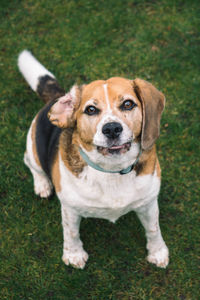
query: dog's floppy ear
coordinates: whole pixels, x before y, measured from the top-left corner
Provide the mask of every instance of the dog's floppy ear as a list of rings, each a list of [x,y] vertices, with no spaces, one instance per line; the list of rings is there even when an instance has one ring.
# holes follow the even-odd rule
[[[137,96],[142,103],[143,115],[142,131],[141,138],[141,147],[145,150],[151,148],[160,134],[160,120],[162,112],[164,108],[165,102],[165,98],[163,94],[159,91],[151,84],[142,79],[136,78],[133,82],[134,90]]]
[[[80,103],[81,93],[79,87],[75,84],[70,90],[70,91],[63,96],[57,99],[57,101],[51,108],[48,114],[48,117],[51,123],[61,128],[73,127],[75,122],[74,118],[74,114]]]

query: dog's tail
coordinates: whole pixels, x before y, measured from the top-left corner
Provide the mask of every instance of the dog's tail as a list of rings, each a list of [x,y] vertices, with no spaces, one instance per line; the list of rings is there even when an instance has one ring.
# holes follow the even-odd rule
[[[65,93],[64,89],[61,88],[58,83],[54,75],[45,68],[29,51],[25,50],[20,53],[20,54],[18,58],[18,66],[20,71],[32,89],[42,98],[44,102],[48,102],[64,95]]]

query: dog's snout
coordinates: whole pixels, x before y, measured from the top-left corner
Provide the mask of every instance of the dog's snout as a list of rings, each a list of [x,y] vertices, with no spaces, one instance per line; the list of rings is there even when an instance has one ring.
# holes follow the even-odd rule
[[[103,126],[102,131],[102,132],[107,138],[112,139],[118,138],[121,133],[123,130],[123,129],[120,123],[116,122],[110,122],[108,123],[107,123]]]

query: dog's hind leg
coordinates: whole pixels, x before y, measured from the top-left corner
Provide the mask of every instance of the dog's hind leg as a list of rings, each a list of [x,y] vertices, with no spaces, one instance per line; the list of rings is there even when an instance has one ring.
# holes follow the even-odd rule
[[[39,173],[29,166],[29,168],[33,176],[34,184],[34,188],[35,194],[41,197],[42,198],[48,198],[52,193],[52,184],[51,182],[44,172]],[[25,164],[27,165],[26,162]]]
[[[36,125],[35,119],[34,119],[29,130],[27,137],[27,142],[26,151],[24,155],[24,162],[26,165],[30,170],[33,176],[34,184],[34,190],[36,195],[38,195],[43,198],[46,198],[50,196],[53,188],[50,180],[43,170],[39,162],[39,160],[36,152],[35,141],[35,123]]]

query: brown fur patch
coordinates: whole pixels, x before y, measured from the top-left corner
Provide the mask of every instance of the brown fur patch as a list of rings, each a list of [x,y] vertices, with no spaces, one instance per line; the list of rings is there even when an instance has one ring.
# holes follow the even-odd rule
[[[137,176],[141,176],[145,175],[152,174],[154,173],[157,166],[157,164],[156,164],[158,161],[156,154],[156,149],[155,145],[149,150],[143,151],[140,159],[139,160],[138,164],[136,164],[135,168],[136,174]]]
[[[138,98],[141,101],[143,110],[142,131],[141,141],[142,149],[146,150],[152,147],[158,137],[160,133],[160,120],[163,109],[164,109],[165,99],[164,95],[159,91],[151,84],[138,78],[133,81],[133,87]]]
[[[32,125],[31,133],[32,145],[32,149],[34,158],[38,166],[40,166],[42,169],[37,152],[36,143],[36,130],[37,120],[37,116],[36,116],[34,121]]]
[[[66,167],[77,177],[82,172],[85,165],[86,165],[82,159],[79,153],[78,146],[74,144],[72,144],[73,131],[69,129],[65,129],[61,134],[60,141],[60,151],[61,157]]]
[[[59,164],[59,152],[58,150],[52,166],[52,170],[51,173],[53,184],[55,188],[56,192],[60,192],[61,190],[61,184],[60,182],[61,178]]]
[[[158,158],[157,160],[156,165],[157,176],[160,178],[161,178],[161,170]]]

